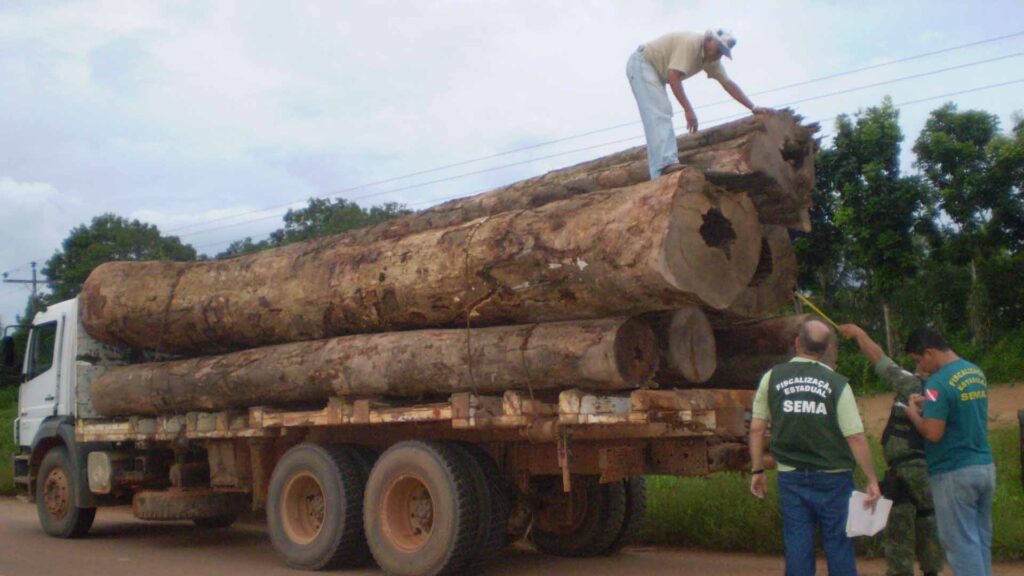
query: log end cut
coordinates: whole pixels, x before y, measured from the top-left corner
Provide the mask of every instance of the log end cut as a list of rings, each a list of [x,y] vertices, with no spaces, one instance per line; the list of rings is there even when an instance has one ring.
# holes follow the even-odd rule
[[[653,332],[645,322],[636,318],[623,322],[616,332],[614,345],[615,363],[622,381],[626,388],[634,388],[647,385],[653,377],[658,367],[659,361],[657,342]]]
[[[727,193],[708,183],[699,171],[686,169],[678,173],[678,192],[671,209],[670,230],[665,236],[663,256],[668,273],[679,290],[689,293],[711,309],[723,309],[729,306],[748,285],[756,270],[761,252],[761,228],[757,211],[747,194]]]

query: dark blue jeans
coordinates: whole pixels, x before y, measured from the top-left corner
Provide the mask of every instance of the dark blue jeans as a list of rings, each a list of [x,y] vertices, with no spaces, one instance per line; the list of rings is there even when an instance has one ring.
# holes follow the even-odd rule
[[[778,473],[778,485],[784,532],[786,567],[786,576],[813,576],[815,572],[815,531],[820,528],[830,576],[857,576],[853,539],[846,537],[846,525],[848,513],[849,500],[854,488],[851,472],[836,473],[793,471]]]

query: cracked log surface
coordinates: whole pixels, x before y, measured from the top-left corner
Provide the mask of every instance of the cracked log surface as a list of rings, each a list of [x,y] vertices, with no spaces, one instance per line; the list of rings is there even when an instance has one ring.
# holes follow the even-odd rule
[[[816,149],[814,135],[819,129],[817,124],[801,125],[801,117],[788,110],[781,110],[771,114],[755,115],[678,138],[680,163],[702,170],[710,181],[731,191],[747,193],[757,207],[762,223],[782,225],[805,231],[811,230],[808,212],[815,179],[813,155]],[[649,180],[645,146],[641,146],[507,185],[475,196],[448,201],[420,212],[346,234],[347,242],[364,243],[386,238],[394,238],[429,229],[451,226],[477,218],[512,210],[538,207],[551,202],[586,193],[634,185]]]
[[[99,341],[178,354],[197,355],[350,334],[426,328],[502,325],[605,317],[673,309],[692,303],[719,310],[730,305],[751,281],[760,255],[762,233],[755,209],[747,195],[724,192],[707,182],[699,170],[684,171],[630,187],[582,195],[529,210],[510,211],[455,226],[359,246],[349,245],[343,235],[305,242],[222,261],[107,263],[95,269],[84,285],[80,299],[81,319],[87,332]]]
[[[701,383],[707,381],[715,371],[717,363],[715,339],[711,324],[701,309],[695,306],[688,306],[674,311],[648,314],[643,317],[651,327],[657,340],[660,363],[654,379],[661,387],[671,387],[683,383]]]
[[[92,383],[93,405],[105,417],[170,414],[268,405],[275,406],[321,404],[334,395],[418,396],[470,391],[493,393],[511,389],[558,389],[574,387],[598,390],[632,389],[648,382],[658,363],[655,339],[649,327],[639,319],[610,318],[598,320],[496,327],[480,329],[427,330],[351,336],[257,348],[223,355],[112,368]]]
[[[764,373],[775,365],[791,360],[795,354],[795,341],[800,324],[814,316],[807,314],[802,314],[774,318],[714,331],[718,356],[718,367],[711,379],[701,387],[722,388],[756,389]]]

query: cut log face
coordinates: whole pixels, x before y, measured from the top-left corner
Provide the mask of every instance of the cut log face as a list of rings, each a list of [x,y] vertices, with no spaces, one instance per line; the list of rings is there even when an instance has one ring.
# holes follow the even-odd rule
[[[551,203],[539,209],[507,212],[461,225],[363,246],[351,246],[338,237],[286,246],[224,261],[107,263],[95,269],[84,285],[80,301],[82,322],[89,334],[100,341],[179,354],[204,354],[349,334],[438,327],[481,326],[594,318],[672,309],[688,303],[724,309],[746,288],[758,264],[762,233],[754,207],[746,195],[723,193],[696,171],[686,170],[651,182]]]
[[[711,325],[704,313],[697,306],[689,306],[674,311],[650,314],[643,317],[651,327],[657,340],[660,361],[655,380],[660,386],[677,386],[680,382],[691,383],[701,383],[707,381],[715,371],[717,365],[715,340]]]
[[[248,350],[224,355],[112,368],[92,383],[93,405],[102,416],[155,415],[264,406],[283,406],[322,403],[332,396],[370,395],[411,396],[446,394],[467,391],[491,393],[512,389],[541,390],[577,387],[598,390],[632,389],[649,382],[658,364],[657,346],[651,329],[639,319],[611,318],[598,320],[472,329],[410,331],[351,336],[308,342],[299,342]]]
[[[734,321],[769,317],[777,315],[783,307],[791,303],[797,280],[797,261],[788,230],[781,226],[764,226],[762,249],[757,269],[749,285],[727,309],[713,319],[716,326],[724,325]]]
[[[714,331],[718,356],[718,368],[706,385],[715,388],[736,388],[755,389],[764,373],[775,365],[791,360],[796,353],[795,342],[800,324],[814,316],[807,314],[802,314],[775,318]]]

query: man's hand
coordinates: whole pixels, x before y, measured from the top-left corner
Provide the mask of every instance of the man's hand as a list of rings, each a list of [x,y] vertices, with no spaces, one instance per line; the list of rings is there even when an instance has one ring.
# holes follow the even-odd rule
[[[882,496],[879,484],[877,479],[869,479],[866,488],[867,498],[865,501],[865,508],[874,508],[878,501]]]
[[[920,414],[923,410],[925,399],[923,395],[914,393],[908,398],[908,405],[905,410],[909,416],[912,410],[915,414]]]
[[[695,113],[692,109],[687,109],[689,110],[685,110],[685,117],[687,125],[687,129],[689,133],[696,133],[698,130],[698,121],[697,117]]]
[[[767,485],[766,476],[763,472],[758,474],[753,475],[751,479],[750,490],[753,495],[759,499],[764,499],[766,495]]]
[[[849,339],[855,339],[859,337],[863,333],[863,329],[856,325],[857,324],[847,323],[848,324],[843,324],[838,327],[839,332],[844,338]]]

